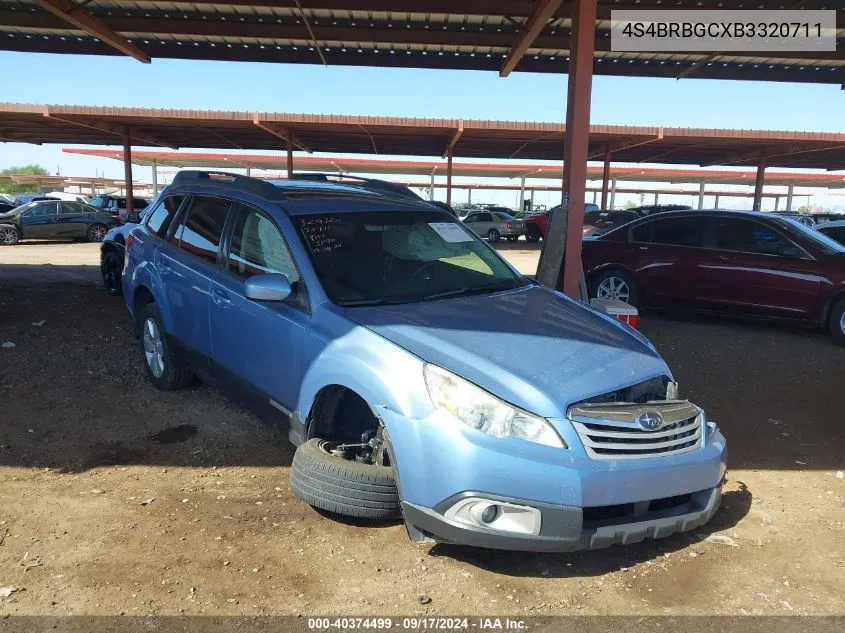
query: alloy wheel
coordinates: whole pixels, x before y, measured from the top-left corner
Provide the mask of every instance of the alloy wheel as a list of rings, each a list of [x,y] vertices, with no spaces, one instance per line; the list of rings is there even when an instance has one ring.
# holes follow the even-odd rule
[[[101,242],[104,238],[107,232],[105,227],[97,225],[91,228],[90,233],[92,241]]]
[[[601,281],[597,289],[597,297],[603,299],[615,299],[628,302],[630,298],[630,288],[627,282],[623,279],[618,277],[610,276]]]
[[[143,330],[143,344],[145,359],[148,366],[151,372],[156,378],[160,378],[164,373],[164,352],[163,343],[159,329],[156,323],[153,319],[149,318],[145,320]]]
[[[8,245],[15,244],[17,240],[17,234],[16,230],[10,227],[2,227],[0,230],[0,243],[6,244]]]

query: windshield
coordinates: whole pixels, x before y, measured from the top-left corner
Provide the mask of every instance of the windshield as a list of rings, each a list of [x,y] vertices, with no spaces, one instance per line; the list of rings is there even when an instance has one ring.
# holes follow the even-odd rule
[[[783,222],[789,223],[790,228],[796,231],[803,237],[819,248],[827,254],[838,254],[845,253],[845,247],[834,240],[828,237],[814,228],[806,226],[800,222],[787,217],[782,217],[778,219]]]
[[[451,221],[441,212],[369,212],[299,216],[294,219],[325,291],[334,303],[345,306],[405,303],[506,290],[526,285],[525,281],[506,264],[493,249],[456,221]]]

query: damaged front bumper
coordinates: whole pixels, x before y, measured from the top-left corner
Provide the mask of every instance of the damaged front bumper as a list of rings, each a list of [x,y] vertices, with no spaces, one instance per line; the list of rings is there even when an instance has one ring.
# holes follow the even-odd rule
[[[726,441],[714,424],[693,451],[639,459],[597,459],[591,456],[571,420],[552,420],[568,448],[554,448],[511,438],[490,437],[434,415],[416,421],[384,408],[378,411],[388,431],[406,525],[413,541],[427,540],[500,549],[536,551],[569,551],[600,548],[658,538],[695,528],[709,521],[719,506],[727,459]]]

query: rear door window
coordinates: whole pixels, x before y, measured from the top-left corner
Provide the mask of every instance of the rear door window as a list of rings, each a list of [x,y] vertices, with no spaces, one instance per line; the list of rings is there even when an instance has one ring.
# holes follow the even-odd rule
[[[171,195],[162,199],[149,213],[147,221],[147,227],[150,232],[159,237],[164,238],[173,219],[184,197],[181,195]]]
[[[190,207],[187,212],[187,219],[177,230],[174,241],[180,248],[212,264],[216,262],[219,245],[228,212],[231,202],[225,199],[205,196],[194,196],[191,200]]]
[[[680,217],[676,218],[668,218],[646,223],[632,229],[631,236],[633,241],[638,242],[679,246],[690,246],[699,247],[703,245],[705,231],[707,220],[702,217]]]
[[[79,215],[83,213],[83,208],[80,203],[72,202],[61,202],[61,212],[63,216],[74,215]]]

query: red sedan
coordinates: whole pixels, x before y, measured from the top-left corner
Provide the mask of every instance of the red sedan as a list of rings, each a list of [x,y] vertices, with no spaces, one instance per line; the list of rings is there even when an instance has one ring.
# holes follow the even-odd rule
[[[789,219],[764,213],[733,211],[680,211],[648,216],[597,237],[583,241],[583,264],[591,297],[623,299],[636,306],[670,307],[800,323],[828,329],[836,342],[845,346],[845,247],[816,231]]]

